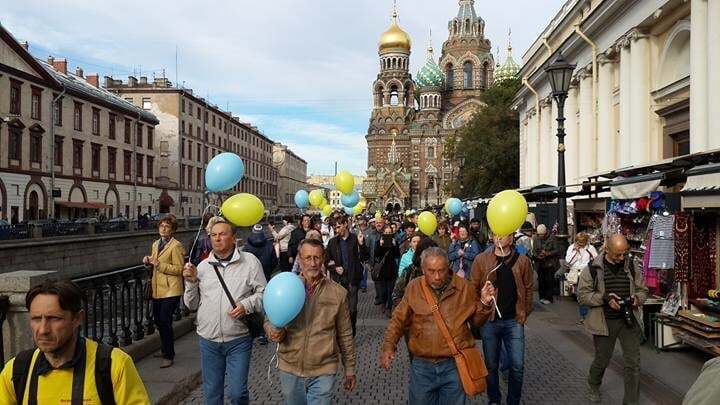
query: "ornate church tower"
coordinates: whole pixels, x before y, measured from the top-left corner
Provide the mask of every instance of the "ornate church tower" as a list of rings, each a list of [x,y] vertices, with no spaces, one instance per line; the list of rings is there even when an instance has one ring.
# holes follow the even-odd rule
[[[479,106],[475,105],[454,110],[472,98],[477,99],[493,82],[493,70],[495,65],[491,51],[491,45],[490,40],[484,37],[485,21],[477,16],[474,6],[474,0],[459,0],[459,10],[457,16],[448,22],[449,38],[443,45],[440,63],[440,67],[445,74],[445,89],[444,100],[446,104],[445,109],[448,113],[444,121],[444,127],[449,128],[458,128],[468,121]]]
[[[393,10],[391,27],[380,36],[379,47],[380,71],[373,85],[374,103],[367,136],[368,150],[368,181],[365,182],[363,191],[369,203],[374,202],[377,209],[385,209],[389,204],[394,208],[403,208],[409,205],[409,189],[410,175],[407,171],[407,165],[402,164],[408,160],[410,150],[409,125],[413,120],[415,109],[413,81],[409,72],[411,48],[411,41],[409,35],[399,27],[397,10]]]

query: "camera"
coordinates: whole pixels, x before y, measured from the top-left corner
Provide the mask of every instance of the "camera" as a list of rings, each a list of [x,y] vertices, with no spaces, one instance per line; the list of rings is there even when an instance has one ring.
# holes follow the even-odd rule
[[[622,314],[625,322],[628,327],[634,327],[634,316],[632,310],[632,302],[633,304],[632,298],[628,297],[628,298],[618,300],[617,302],[620,307],[620,311]]]

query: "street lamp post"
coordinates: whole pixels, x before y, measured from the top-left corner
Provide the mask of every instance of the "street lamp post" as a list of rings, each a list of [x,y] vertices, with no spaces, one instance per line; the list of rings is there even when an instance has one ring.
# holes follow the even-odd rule
[[[558,55],[554,62],[545,68],[547,74],[552,88],[552,95],[556,102],[558,113],[557,119],[558,157],[558,186],[559,190],[558,205],[558,219],[559,227],[557,236],[560,244],[561,252],[565,251],[569,245],[568,236],[567,205],[564,195],[566,183],[564,154],[565,150],[564,140],[565,136],[564,123],[565,119],[564,114],[564,106],[568,93],[572,75],[576,65],[568,63],[563,57],[561,52]]]

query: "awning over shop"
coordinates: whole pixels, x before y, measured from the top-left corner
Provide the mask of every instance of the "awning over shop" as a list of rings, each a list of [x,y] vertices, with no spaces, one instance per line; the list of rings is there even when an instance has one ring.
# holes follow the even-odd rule
[[[647,196],[651,192],[656,191],[665,177],[665,173],[653,173],[645,175],[629,177],[619,177],[615,179],[610,183],[611,195],[613,199],[633,199]]]
[[[55,204],[66,207],[70,208],[93,209],[103,209],[111,207],[111,206],[104,203],[96,202],[76,202],[56,200]]]
[[[687,171],[687,180],[681,192],[682,196],[682,204],[684,208],[715,208],[720,207],[720,163],[716,163],[696,167]]]

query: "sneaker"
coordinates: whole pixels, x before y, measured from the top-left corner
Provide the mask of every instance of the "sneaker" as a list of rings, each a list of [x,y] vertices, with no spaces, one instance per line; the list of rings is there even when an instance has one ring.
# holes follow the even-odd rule
[[[550,301],[545,299],[541,299],[540,302],[541,304],[546,305],[550,304]]]
[[[602,399],[601,400],[601,395],[600,390],[598,386],[588,385],[587,397],[590,402],[595,403],[600,403]]]

